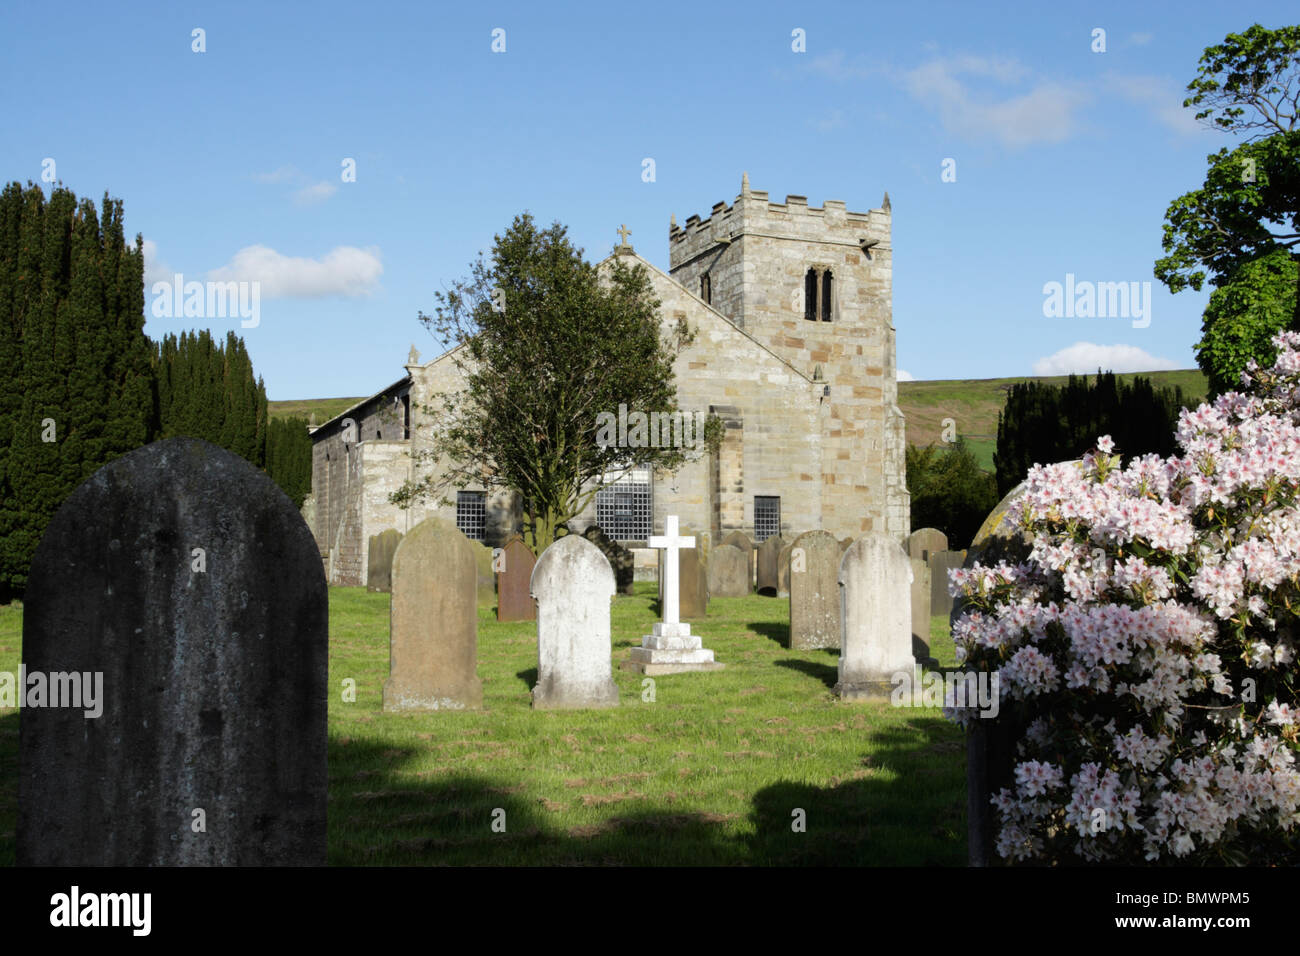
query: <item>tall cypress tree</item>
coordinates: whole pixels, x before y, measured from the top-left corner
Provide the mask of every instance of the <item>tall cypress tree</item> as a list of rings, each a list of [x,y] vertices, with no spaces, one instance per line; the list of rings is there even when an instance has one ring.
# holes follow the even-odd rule
[[[121,205],[105,196],[102,218],[91,201],[79,202],[71,191],[58,186],[47,199],[38,186],[9,184],[0,199],[0,351],[9,379],[0,390],[0,439],[4,448],[0,474],[0,600],[11,598],[24,588],[30,557],[55,510],[79,482],[106,463],[147,440],[151,408],[148,380],[148,341],[143,335],[143,247],[139,236],[133,249],[124,242]]]

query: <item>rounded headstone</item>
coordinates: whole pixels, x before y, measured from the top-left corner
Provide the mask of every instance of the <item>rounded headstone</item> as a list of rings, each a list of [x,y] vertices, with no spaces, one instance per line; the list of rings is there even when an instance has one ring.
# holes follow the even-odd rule
[[[19,722],[17,861],[23,865],[124,866],[226,866],[325,865],[328,596],[317,544],[292,501],[263,473],[238,456],[202,440],[175,438],[144,446],[106,465],[75,489],[55,513],[34,555],[25,596],[22,652],[29,678],[32,673],[95,675],[86,685],[101,684],[96,717],[82,708],[26,706]],[[200,810],[207,832],[194,832]]]

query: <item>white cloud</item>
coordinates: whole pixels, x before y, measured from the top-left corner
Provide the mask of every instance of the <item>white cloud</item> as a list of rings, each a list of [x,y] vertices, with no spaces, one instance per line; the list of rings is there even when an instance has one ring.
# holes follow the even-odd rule
[[[896,381],[901,382],[908,382],[915,381],[914,375],[902,369],[898,369],[896,373]]]
[[[337,185],[326,181],[322,181],[302,188],[294,193],[294,201],[300,205],[309,205],[322,202],[332,196],[337,190]]]
[[[1148,32],[1138,32],[1129,35],[1128,39],[1131,44],[1138,46],[1144,46],[1150,43],[1153,38],[1153,34]]]
[[[1180,134],[1189,135],[1208,131],[1194,119],[1195,111],[1181,106],[1187,93],[1169,78],[1146,75],[1128,75],[1108,73],[1102,77],[1101,85],[1106,91],[1117,95],[1149,111],[1154,118],[1170,129]]]
[[[1132,372],[1170,370],[1179,368],[1178,364],[1168,359],[1153,356],[1138,347],[1127,345],[1100,345],[1087,342],[1078,342],[1051,355],[1036,361],[1033,366],[1033,376],[1047,376],[1077,374],[1093,374],[1099,369],[1118,373]]]
[[[989,80],[1003,87],[1024,82],[1030,72],[1015,60],[967,56],[937,58],[903,74],[903,82],[908,91],[927,108],[936,113],[949,133],[975,139],[991,137],[1012,148],[1027,146],[1038,142],[1057,143],[1068,139],[1075,130],[1075,111],[1090,99],[1083,90],[1052,82],[1038,82],[1026,91],[1009,95],[1004,89],[977,89],[965,79],[972,77]]]
[[[157,242],[147,239],[143,241],[144,269],[144,281],[146,289],[151,288],[154,283],[159,281],[170,282],[174,277],[174,270],[159,259]]]
[[[337,295],[351,297],[366,295],[374,291],[383,270],[377,248],[364,249],[348,246],[337,247],[319,259],[286,256],[266,246],[254,245],[239,250],[227,265],[211,271],[207,277],[213,281],[259,281],[261,298],[316,298]]]

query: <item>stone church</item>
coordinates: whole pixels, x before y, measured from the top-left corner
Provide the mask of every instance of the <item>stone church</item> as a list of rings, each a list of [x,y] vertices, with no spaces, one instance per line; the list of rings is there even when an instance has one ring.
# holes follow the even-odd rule
[[[595,521],[612,537],[632,547],[663,531],[665,515],[677,514],[683,526],[714,541],[737,529],[757,540],[821,528],[840,538],[877,530],[903,538],[909,533],[910,501],[905,484],[905,422],[896,402],[895,336],[891,301],[891,208],[887,193],[880,208],[851,213],[838,199],[811,208],[804,196],[789,195],[780,203],[749,187],[747,175],[733,204],[716,203],[706,218],[692,215],[679,227],[674,216],[669,228],[670,271],[666,274],[639,256],[623,237],[602,266],[617,256],[646,268],[666,326],[684,316],[698,335],[674,364],[680,409],[687,413],[715,413],[726,426],[717,454],[703,449],[674,474],[632,472],[601,489],[574,525],[579,531]],[[460,376],[449,353],[423,363],[412,346],[403,377],[313,431],[313,529],[333,585],[365,584],[368,538],[392,527],[404,533],[431,514],[452,520],[470,537],[495,546],[517,528],[521,516],[512,494],[481,487],[449,492],[448,500],[399,509],[387,497],[415,473],[412,454],[427,438],[419,427],[419,409],[439,394],[457,389]]]

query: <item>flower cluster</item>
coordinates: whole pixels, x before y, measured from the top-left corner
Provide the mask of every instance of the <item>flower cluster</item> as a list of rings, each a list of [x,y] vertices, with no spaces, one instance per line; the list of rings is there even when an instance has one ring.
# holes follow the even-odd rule
[[[1281,862],[1300,850],[1300,684],[1295,667],[1300,609],[1300,334],[1282,333],[1276,363],[1266,371],[1252,365],[1244,379],[1247,388],[1180,414],[1175,457],[1143,456],[1122,466],[1108,435],[1081,461],[1032,468],[1016,513],[1031,545],[1026,561],[952,571],[950,590],[967,608],[952,630],[959,662],[1000,674],[1001,719],[1020,729],[1012,781],[991,798],[999,817],[996,851],[1010,860],[1128,862]],[[946,711],[962,724],[977,718],[974,709]]]

